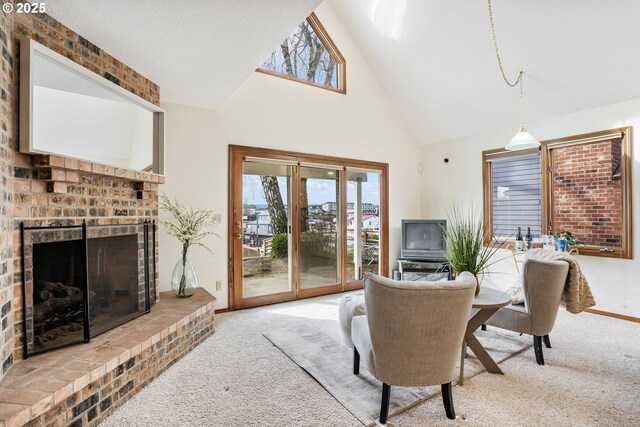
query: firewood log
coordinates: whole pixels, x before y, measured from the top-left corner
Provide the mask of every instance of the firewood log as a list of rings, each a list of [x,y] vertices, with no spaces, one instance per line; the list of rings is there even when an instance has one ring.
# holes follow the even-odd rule
[[[59,298],[50,298],[45,301],[34,304],[33,310],[34,314],[33,320],[35,325],[56,317],[61,318],[78,311],[82,314],[83,295],[80,291],[67,296]]]
[[[76,287],[71,286],[67,286],[61,283],[57,282],[52,282],[44,280],[36,280],[35,283],[36,284],[34,296],[38,302],[41,301],[46,301],[52,297],[57,298],[66,297],[73,294],[81,293],[80,289]]]

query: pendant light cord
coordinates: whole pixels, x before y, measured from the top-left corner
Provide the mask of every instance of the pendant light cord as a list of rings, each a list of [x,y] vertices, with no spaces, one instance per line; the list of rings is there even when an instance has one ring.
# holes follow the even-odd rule
[[[520,127],[522,132],[524,129],[523,98],[523,80],[524,72],[521,70],[519,71],[518,76],[515,82],[511,83],[508,79],[505,73],[502,62],[499,52],[496,35],[495,27],[493,17],[492,9],[491,0],[488,0],[488,11],[494,47],[499,68],[502,77],[504,81],[507,85],[511,87],[515,87],[519,84],[520,100]]]

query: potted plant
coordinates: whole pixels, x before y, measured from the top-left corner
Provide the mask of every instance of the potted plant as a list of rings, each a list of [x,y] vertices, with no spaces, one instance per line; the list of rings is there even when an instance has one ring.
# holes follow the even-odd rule
[[[166,195],[162,195],[159,201],[160,208],[170,214],[172,218],[168,220],[160,220],[161,223],[169,234],[177,238],[182,244],[181,254],[173,270],[171,282],[174,294],[178,297],[190,297],[195,293],[198,281],[196,271],[188,257],[188,251],[191,246],[201,246],[214,255],[212,250],[203,242],[204,238],[211,235],[221,237],[209,228],[221,223],[220,215],[209,209],[197,209],[183,206],[175,198],[172,202]]]
[[[448,215],[447,227],[444,231],[446,242],[446,258],[456,273],[467,271],[473,274],[477,279],[476,296],[480,291],[480,277],[488,272],[489,267],[499,261],[492,258],[501,246],[484,233],[481,215],[477,215],[471,207],[466,214],[454,207]]]

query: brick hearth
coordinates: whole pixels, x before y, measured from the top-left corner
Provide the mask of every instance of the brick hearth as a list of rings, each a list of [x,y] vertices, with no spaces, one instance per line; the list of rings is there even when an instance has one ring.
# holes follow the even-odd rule
[[[161,294],[161,298],[150,313],[94,338],[90,343],[76,345],[16,362],[13,368],[5,377],[0,385],[0,425],[19,426],[26,424],[36,426],[70,426],[95,425],[138,392],[153,379],[203,341],[214,332],[214,316],[215,298],[201,287],[191,298],[179,299],[169,292]]]

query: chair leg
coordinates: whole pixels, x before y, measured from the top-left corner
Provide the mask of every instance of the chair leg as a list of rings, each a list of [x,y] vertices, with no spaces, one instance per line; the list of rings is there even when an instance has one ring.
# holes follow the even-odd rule
[[[452,420],[456,418],[455,413],[452,394],[452,390],[451,383],[447,383],[441,385],[442,394],[444,407],[445,407],[445,411],[448,418]]]
[[[380,424],[386,424],[388,416],[389,407],[390,399],[390,394],[391,388],[389,384],[383,383],[382,395],[380,415],[379,422],[380,420]]]
[[[360,362],[360,356],[355,346],[354,347],[353,366],[353,373],[354,375],[358,375],[359,374]]]
[[[545,365],[544,361],[542,345],[542,337],[540,336],[535,336],[533,337],[534,345],[534,349],[536,360],[538,365]]]
[[[482,324],[481,326],[481,330],[484,331],[488,330],[487,329],[487,325],[486,324]]]
[[[551,347],[550,338],[548,334],[543,337],[543,339],[544,343],[547,348],[553,348]]]
[[[460,366],[459,379],[458,383],[460,386],[464,385],[464,365],[466,356],[467,346],[465,341],[463,341],[461,347]]]

